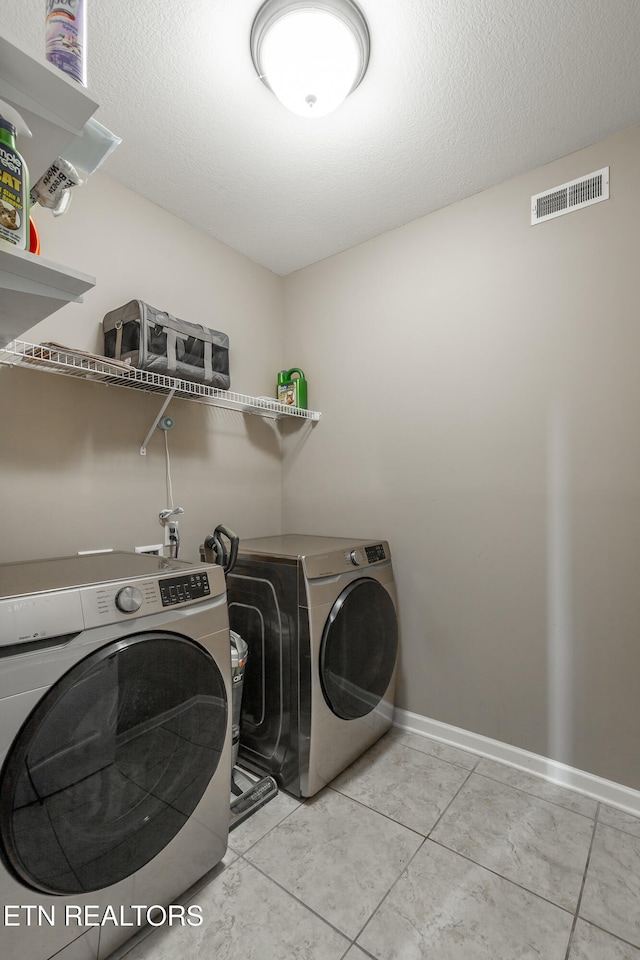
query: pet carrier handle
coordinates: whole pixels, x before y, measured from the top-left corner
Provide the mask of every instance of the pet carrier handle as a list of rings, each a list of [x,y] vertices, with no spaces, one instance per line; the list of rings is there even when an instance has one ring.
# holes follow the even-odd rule
[[[116,335],[116,339],[115,352],[114,357],[119,360],[121,359],[122,347],[122,339],[123,321],[118,319],[115,323]]]

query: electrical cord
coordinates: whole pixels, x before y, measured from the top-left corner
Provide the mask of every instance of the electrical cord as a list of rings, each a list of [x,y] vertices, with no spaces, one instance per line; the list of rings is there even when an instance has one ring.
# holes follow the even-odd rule
[[[173,509],[174,506],[171,473],[171,466],[168,439],[168,431],[164,431],[166,462],[166,489],[168,506]]]

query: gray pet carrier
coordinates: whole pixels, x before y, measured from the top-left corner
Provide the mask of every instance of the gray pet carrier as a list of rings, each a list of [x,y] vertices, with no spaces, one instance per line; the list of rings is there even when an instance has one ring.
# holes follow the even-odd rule
[[[155,308],[141,300],[134,300],[107,313],[103,318],[104,352],[108,358],[127,361],[134,367],[151,372],[202,383],[225,390],[230,387],[229,364],[229,339],[226,334],[198,324],[187,322]]]

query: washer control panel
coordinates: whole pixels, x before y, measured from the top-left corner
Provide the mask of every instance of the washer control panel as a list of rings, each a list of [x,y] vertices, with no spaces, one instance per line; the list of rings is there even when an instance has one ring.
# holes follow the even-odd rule
[[[160,596],[163,607],[170,606],[210,596],[210,587],[207,572],[199,572],[164,578],[159,581]]]
[[[166,609],[200,603],[219,593],[224,594],[224,586],[212,582],[210,572],[201,568],[196,572],[182,572],[164,576],[139,579],[84,588],[80,591],[85,628],[162,613]]]
[[[0,565],[0,649],[18,644],[28,644],[80,633],[84,630],[115,624],[132,624],[141,618],[159,615],[181,617],[181,609],[192,605],[221,606],[226,604],[226,584],[222,566],[207,564],[195,564],[167,558],[152,557],[120,551],[101,554],[70,556]]]

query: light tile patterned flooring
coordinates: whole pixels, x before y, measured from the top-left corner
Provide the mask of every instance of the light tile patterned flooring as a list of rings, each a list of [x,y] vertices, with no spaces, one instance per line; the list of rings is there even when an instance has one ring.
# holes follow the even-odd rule
[[[320,794],[302,803],[282,793],[230,834],[230,847],[222,865],[190,900],[202,908],[204,922],[199,927],[161,928],[131,946],[126,960],[433,960],[640,960],[640,819],[528,774],[422,737],[392,730]]]

